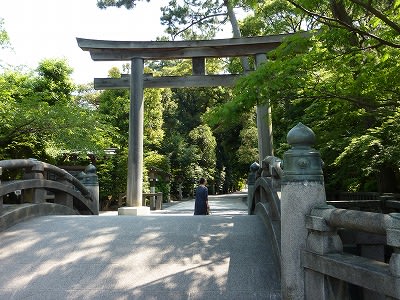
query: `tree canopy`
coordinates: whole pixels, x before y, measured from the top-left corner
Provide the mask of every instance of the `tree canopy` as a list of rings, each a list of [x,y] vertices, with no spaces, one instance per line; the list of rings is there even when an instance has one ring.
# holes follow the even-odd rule
[[[254,104],[269,99],[272,104],[277,152],[282,154],[287,147],[285,140],[285,133],[300,120],[316,132],[318,139],[318,147],[321,151],[326,165],[328,188],[357,191],[366,190],[396,191],[399,185],[393,179],[398,178],[399,154],[394,148],[398,138],[387,139],[389,132],[398,116],[399,93],[397,84],[399,73],[399,52],[398,47],[399,33],[397,29],[399,4],[388,1],[369,1],[368,7],[361,1],[337,1],[321,2],[305,1],[287,1],[293,4],[289,12],[307,16],[314,29],[308,38],[301,36],[287,40],[282,46],[268,55],[269,60],[256,71],[248,75],[236,86],[234,100],[215,110],[216,115],[211,120],[233,120],[232,115],[245,114]],[[270,33],[278,33],[288,27],[282,25],[279,11],[272,17],[269,10],[268,15],[269,20],[278,19],[276,29],[273,22],[268,24]],[[254,18],[248,18],[250,28],[254,22]],[[268,1],[271,5],[279,1]]]
[[[97,6],[102,9],[104,9],[108,7],[121,7],[123,6],[128,9],[134,8],[139,1],[145,1],[143,0],[97,0]],[[150,0],[145,0],[148,2],[150,2]]]
[[[75,89],[70,77],[72,70],[64,60],[45,59],[39,65],[36,71],[27,73],[9,70],[0,75],[0,117],[2,121],[0,125],[0,155],[1,159],[33,157],[47,159],[53,159],[65,151],[73,151],[77,152],[88,151],[94,152],[103,150],[108,141],[106,124],[102,124],[97,120],[95,111],[79,105],[75,102],[72,94]]]
[[[400,1],[331,0],[327,1],[302,0],[182,1],[171,0],[161,11],[161,21],[172,39],[213,38],[224,22],[231,22],[234,35],[253,36],[286,33],[304,33],[289,38],[277,49],[267,53],[267,61],[238,82],[234,89],[222,88],[145,89],[144,144],[144,188],[148,190],[147,169],[156,167],[173,176],[171,182],[158,177],[157,189],[177,197],[180,189],[184,197],[192,194],[196,178],[208,177],[210,192],[220,193],[232,191],[243,187],[250,163],[258,159],[257,136],[254,106],[268,101],[271,105],[276,156],[282,156],[287,149],[286,133],[300,121],[312,128],[317,136],[316,148],[320,150],[325,164],[325,181],[328,190],[398,192],[400,188],[399,111],[400,27]],[[69,156],[82,154],[81,162],[88,153],[94,154],[100,178],[102,199],[120,199],[126,189],[129,101],[129,93],[125,90],[94,91],[92,84],[76,86],[70,78],[72,70],[65,59],[44,59],[35,70],[23,71],[18,68],[5,69],[0,75],[0,159],[32,157],[60,164],[71,163]],[[191,65],[189,60],[170,60],[147,63],[145,71],[155,76],[191,74]],[[236,60],[207,59],[207,73],[217,74],[250,69]],[[112,6],[133,9],[139,0],[98,0],[97,4],[101,9]],[[0,20],[0,47],[9,47],[7,32]],[[235,24],[236,16],[232,14],[234,7],[247,12],[246,17]],[[109,77],[121,77],[121,71],[114,67],[110,72]],[[105,155],[105,149],[111,149],[116,155]]]

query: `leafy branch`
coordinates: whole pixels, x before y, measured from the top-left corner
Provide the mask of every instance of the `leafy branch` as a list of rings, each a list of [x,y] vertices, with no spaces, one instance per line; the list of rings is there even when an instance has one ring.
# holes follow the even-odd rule
[[[349,23],[336,18],[328,17],[309,10],[297,3],[291,0],[286,0],[290,3],[310,16],[319,19],[317,20],[325,25],[339,27],[336,25],[338,24],[340,28],[343,28],[348,30],[359,34],[363,36],[367,36],[378,41],[383,44],[395,48],[400,48],[400,44],[395,43],[384,39],[380,37],[361,29],[356,27]],[[380,12],[376,11],[377,15]],[[353,2],[358,0],[352,0]]]
[[[203,21],[207,19],[221,16],[225,16],[225,19],[220,23],[224,24],[227,20],[227,18],[228,18],[226,13],[218,13],[216,14],[204,16],[202,18],[192,21],[190,24],[173,35],[172,39],[175,40],[176,37],[180,34],[184,32],[195,25],[198,24],[202,23]]]

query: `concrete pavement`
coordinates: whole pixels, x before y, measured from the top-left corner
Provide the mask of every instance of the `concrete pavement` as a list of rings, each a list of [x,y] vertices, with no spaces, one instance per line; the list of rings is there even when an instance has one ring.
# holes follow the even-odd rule
[[[187,201],[173,205],[162,211],[153,212],[147,216],[118,216],[107,213],[97,216],[51,216],[36,218],[16,225],[0,233],[0,299],[268,299],[280,299],[280,287],[278,267],[273,263],[271,246],[263,224],[259,216],[247,216],[247,206],[242,202],[243,193],[219,196],[210,196],[211,216],[193,216],[194,201]]]

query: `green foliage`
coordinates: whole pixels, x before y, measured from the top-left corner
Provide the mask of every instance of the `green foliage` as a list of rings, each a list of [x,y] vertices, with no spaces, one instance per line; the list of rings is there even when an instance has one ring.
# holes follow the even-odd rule
[[[77,105],[91,109],[97,109],[99,102],[100,91],[98,91],[94,90],[93,82],[88,84],[80,84],[76,85],[74,93],[74,101]]]
[[[299,0],[297,1],[287,0],[297,8],[305,12],[311,17],[317,21],[331,28],[338,28],[346,30],[352,38],[348,42],[355,47],[360,41],[360,37],[366,38],[362,43],[376,46],[381,45],[385,45],[396,48],[400,48],[399,37],[400,32],[399,19],[399,4],[393,1],[386,1],[374,0],[366,2],[357,0],[341,1],[321,1]]]
[[[170,159],[166,156],[158,153],[154,151],[149,151],[151,152],[147,152],[144,158],[144,162],[146,170],[149,170],[150,168],[154,168],[158,171],[157,174],[158,174],[156,184],[156,192],[163,192],[163,201],[166,202],[169,200],[170,193],[171,191],[169,182],[172,178],[171,179],[169,175],[171,170]]]
[[[399,140],[398,131],[399,133],[400,110],[397,108],[392,114],[383,120],[382,124],[373,128],[369,128],[361,134],[351,137],[343,152],[335,159],[333,163],[337,168],[338,175],[346,178],[346,182],[350,190],[364,190],[370,188],[370,189],[379,190],[379,176],[385,175],[383,171],[392,173],[395,177],[399,175],[398,167],[400,164],[400,151],[398,146]],[[399,182],[394,182],[395,186],[386,187],[392,190],[383,190],[389,192],[396,191],[399,187]],[[352,168],[354,160],[358,161],[357,168]],[[345,174],[354,174],[350,176],[345,177]],[[386,177],[385,180],[391,180]]]
[[[200,173],[197,178],[202,177],[208,178],[208,181],[212,182],[214,178],[215,167],[216,161],[216,140],[214,136],[210,127],[206,125],[200,125],[189,132],[190,143],[194,146],[195,153],[194,155],[198,158],[197,163]]]
[[[131,9],[135,7],[137,3],[138,2],[142,0],[97,0],[97,6],[102,9],[106,9],[108,7],[118,7],[118,8],[123,6],[127,9]],[[145,0],[148,2],[150,2],[150,0]]]
[[[97,170],[97,174],[99,178],[100,195],[100,199],[103,208],[110,208],[109,205],[118,205],[117,201],[126,195],[127,172],[128,148],[121,148],[123,149],[118,149],[114,155],[100,156],[96,163]],[[107,199],[111,195],[111,202]]]
[[[145,149],[159,149],[162,143],[164,138],[163,121],[163,117],[162,96],[162,91],[159,89],[146,89],[144,92],[145,103],[144,118],[144,137],[145,135],[144,145]]]
[[[0,19],[0,48],[2,49],[6,48],[10,46],[10,40],[7,32],[4,27],[4,21],[1,17]]]
[[[39,101],[44,101],[52,105],[60,102],[69,103],[72,99],[72,93],[74,89],[74,86],[70,76],[73,70],[68,65],[66,60],[50,59],[45,59],[39,63],[39,66],[36,71],[39,75],[33,86],[34,91]]]
[[[169,158],[164,155],[158,153],[154,151],[149,151],[151,152],[147,152],[144,158],[144,161],[147,168],[151,167],[155,167],[167,173],[170,172],[170,162]]]
[[[43,160],[54,159],[66,150],[78,152],[100,152],[108,142],[108,135],[109,127],[99,122],[95,111],[78,105],[73,101],[72,92],[72,85],[69,76],[70,69],[64,60],[45,60],[40,64],[38,73],[23,73],[19,71],[7,71],[0,75],[0,117],[2,121],[0,125],[0,159],[21,158],[27,158],[31,157]]]
[[[107,122],[111,124],[117,129],[118,134],[116,141],[117,145],[122,144],[127,144],[128,137],[127,137],[129,126],[129,92],[126,90],[105,90],[99,97],[99,102],[98,111],[104,119]]]
[[[259,161],[258,144],[258,135],[255,118],[255,114],[249,113],[246,115],[249,115],[248,122],[245,123],[243,128],[240,132],[239,136],[241,141],[240,145],[237,151],[237,159],[239,163],[245,165],[250,163],[254,161]]]
[[[399,16],[392,13],[396,9],[391,6],[386,14],[377,21],[376,16],[371,18],[371,8],[366,8],[341,2],[344,6],[338,7],[335,13],[329,13],[331,8],[327,2],[297,1],[313,13],[336,18],[337,21],[328,22],[329,26],[319,23],[320,28],[307,38],[300,35],[287,41],[276,50],[269,53],[269,60],[262,66],[239,82],[235,89],[234,100],[210,111],[207,118],[214,125],[223,123],[227,126],[234,126],[236,120],[247,114],[253,106],[268,99],[272,105],[274,134],[276,148],[275,154],[283,153],[287,147],[285,137],[288,130],[300,121],[311,127],[316,133],[318,140],[316,147],[320,150],[325,163],[325,175],[328,189],[396,191],[399,187],[398,182],[392,182],[389,178],[398,178],[399,157],[395,150],[397,139],[393,138],[397,129],[393,124],[398,117],[399,87],[394,83],[399,81],[399,49],[395,44],[398,34],[387,35],[388,27],[396,28],[385,19],[397,20]],[[347,18],[357,20],[357,29],[368,31],[364,34],[350,29],[342,24]],[[370,2],[373,8],[382,8],[392,5],[387,3]],[[372,21],[383,26],[372,28]],[[391,181],[391,186],[383,184]]]
[[[167,6],[161,8],[162,13],[161,24],[167,27],[166,32],[174,39],[177,37],[182,36],[186,39],[208,39],[214,37],[217,31],[220,30],[220,26],[226,22],[227,18],[226,12],[222,10],[225,1],[206,0],[202,1],[184,1],[170,0]]]
[[[260,36],[274,34],[290,33],[313,29],[315,25],[312,18],[301,12],[287,1],[275,0],[270,0],[266,1],[258,1],[251,4],[254,13],[249,15],[241,22],[241,31],[243,35],[250,36]]]

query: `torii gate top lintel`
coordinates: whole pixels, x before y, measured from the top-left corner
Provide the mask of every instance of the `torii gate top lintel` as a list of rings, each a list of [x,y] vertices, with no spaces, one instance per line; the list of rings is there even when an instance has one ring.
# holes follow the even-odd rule
[[[257,37],[251,37],[224,39],[183,41],[120,41],[98,40],[77,38],[78,46],[85,51],[89,51],[91,56],[94,61],[126,61],[135,58],[142,58],[148,60],[175,59],[183,58],[204,57],[232,57],[254,55],[267,52],[274,49],[281,44],[284,38],[293,34],[281,34],[279,35],[273,35]]]

